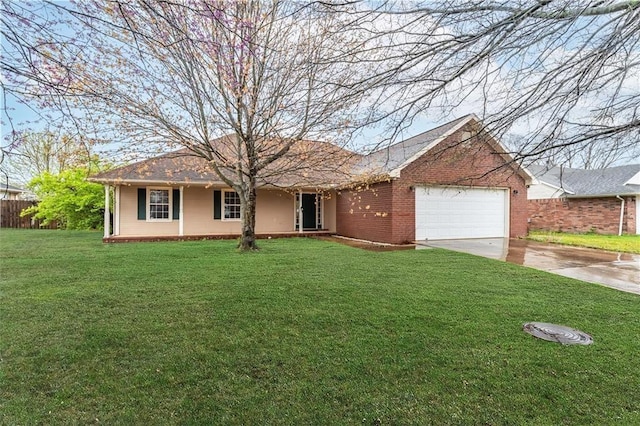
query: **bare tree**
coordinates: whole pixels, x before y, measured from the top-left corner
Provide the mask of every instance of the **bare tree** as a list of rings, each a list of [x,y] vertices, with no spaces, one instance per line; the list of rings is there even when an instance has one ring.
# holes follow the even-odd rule
[[[311,148],[308,139],[331,138],[336,143],[349,129],[357,127],[359,120],[369,110],[359,107],[366,92],[352,89],[357,73],[341,64],[329,61],[336,47],[355,43],[355,38],[333,31],[343,25],[340,15],[329,13],[321,6],[275,1],[243,1],[149,2],[86,2],[71,10],[52,4],[46,13],[60,13],[70,35],[47,43],[47,51],[37,56],[47,75],[28,81],[36,86],[37,95],[51,102],[61,99],[73,106],[72,111],[87,111],[81,117],[85,129],[120,140],[125,147],[165,150],[174,147],[183,148],[183,153],[204,158],[222,181],[234,189],[240,196],[242,226],[241,249],[255,249],[255,222],[256,186],[280,181],[282,176],[300,169],[303,160],[317,157],[317,143]],[[332,165],[331,156],[340,155],[338,164],[346,164],[346,150],[332,149],[321,150],[322,161]],[[15,69],[28,70],[18,77],[29,80],[30,67],[26,65]],[[19,46],[39,46],[38,41],[20,41]],[[44,17],[28,15],[28,20],[37,22]],[[26,54],[16,58],[33,62]]]
[[[53,174],[57,174],[66,169],[74,167],[90,168],[92,157],[90,143],[79,136],[73,137],[67,134],[61,135],[54,131],[46,131],[42,132],[25,132],[14,135],[16,142],[8,153],[0,168],[13,181],[26,185],[32,178],[46,172]]]
[[[545,160],[583,162],[582,166],[605,165],[620,158],[639,158],[640,148],[640,2],[632,0],[616,0],[575,2],[570,0],[485,0],[473,2],[446,0],[445,1],[409,3],[392,1],[358,7],[334,5],[335,9],[351,15],[353,19],[352,31],[366,30],[370,35],[368,42],[357,54],[358,60],[377,72],[362,82],[369,86],[373,77],[378,87],[384,88],[390,128],[396,132],[407,126],[419,115],[453,111],[476,112],[494,133],[501,136],[510,131],[523,134],[515,153],[520,160]]]

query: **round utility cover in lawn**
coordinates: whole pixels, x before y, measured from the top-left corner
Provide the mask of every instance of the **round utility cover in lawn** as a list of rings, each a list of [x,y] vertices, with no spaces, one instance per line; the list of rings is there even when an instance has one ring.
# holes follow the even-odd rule
[[[533,336],[541,339],[566,345],[578,344],[579,345],[589,345],[593,343],[593,340],[591,336],[579,330],[565,326],[547,323],[535,322],[530,322],[523,325],[523,330]]]

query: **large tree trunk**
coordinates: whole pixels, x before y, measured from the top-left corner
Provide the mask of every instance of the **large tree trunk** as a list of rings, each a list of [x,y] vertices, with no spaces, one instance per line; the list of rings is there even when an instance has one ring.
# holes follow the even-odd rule
[[[249,182],[249,188],[242,194],[240,194],[241,204],[241,227],[242,229],[240,241],[237,247],[242,251],[258,250],[258,247],[256,241],[255,230],[256,208],[256,190],[254,182]]]

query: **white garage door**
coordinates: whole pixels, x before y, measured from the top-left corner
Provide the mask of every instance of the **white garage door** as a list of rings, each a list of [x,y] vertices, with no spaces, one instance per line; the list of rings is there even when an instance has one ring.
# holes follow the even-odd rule
[[[508,236],[507,194],[507,190],[498,189],[470,188],[416,187],[415,196],[416,240],[435,239],[452,239],[504,237]]]

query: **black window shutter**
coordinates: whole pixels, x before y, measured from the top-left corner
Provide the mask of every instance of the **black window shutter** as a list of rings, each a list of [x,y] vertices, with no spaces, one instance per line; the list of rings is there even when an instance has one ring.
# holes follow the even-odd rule
[[[221,191],[219,190],[214,190],[214,219],[221,219]]]
[[[178,189],[173,189],[173,220],[175,220],[179,219],[180,205],[180,190]]]
[[[146,188],[138,188],[138,220],[146,220]]]

